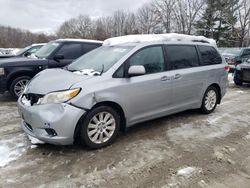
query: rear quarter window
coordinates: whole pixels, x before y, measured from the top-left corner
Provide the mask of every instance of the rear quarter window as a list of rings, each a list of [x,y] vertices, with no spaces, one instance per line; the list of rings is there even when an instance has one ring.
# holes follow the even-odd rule
[[[220,64],[222,63],[222,59],[221,57],[215,48],[210,46],[200,46],[202,45],[198,46],[199,52],[200,52],[202,65],[209,65]]]

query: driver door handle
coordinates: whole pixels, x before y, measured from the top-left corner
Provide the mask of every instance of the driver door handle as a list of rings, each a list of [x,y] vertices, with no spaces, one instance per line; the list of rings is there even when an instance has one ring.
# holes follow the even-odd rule
[[[167,76],[163,76],[162,78],[161,76],[161,81],[169,81],[170,79],[171,78]]]
[[[175,74],[174,77],[174,79],[180,79],[182,77],[181,74]]]

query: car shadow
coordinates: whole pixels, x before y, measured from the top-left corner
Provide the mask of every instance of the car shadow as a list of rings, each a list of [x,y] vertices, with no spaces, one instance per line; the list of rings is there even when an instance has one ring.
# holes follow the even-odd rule
[[[0,103],[5,102],[15,102],[18,101],[7,92],[3,94],[0,94]]]

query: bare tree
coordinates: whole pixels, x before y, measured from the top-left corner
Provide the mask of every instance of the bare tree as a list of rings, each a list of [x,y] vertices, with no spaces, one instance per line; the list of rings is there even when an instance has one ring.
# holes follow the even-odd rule
[[[93,25],[95,26],[93,26],[94,32],[94,39],[103,40],[104,40],[112,36],[113,30],[113,21],[112,17],[108,16],[109,17],[105,17],[97,19]]]
[[[204,1],[202,0],[184,0],[186,1],[181,0],[177,0],[174,9],[174,13],[177,26],[177,31],[182,32],[180,33],[190,34],[192,33],[193,25],[194,25],[199,12],[204,5]]]
[[[248,0],[241,0],[239,3],[239,7],[240,7],[237,12],[237,16],[240,24],[240,32],[239,34],[240,46],[244,46],[244,39],[249,32],[248,27],[249,29],[250,13],[250,1]],[[248,43],[247,45],[249,45]]]
[[[47,42],[54,37],[51,36],[48,36],[44,34],[40,33],[41,34],[32,33],[29,31],[16,28],[1,26],[0,27],[0,48],[21,48],[30,45],[34,43],[41,43]]]
[[[173,11],[176,1],[174,0],[156,0],[153,2],[153,6],[155,10],[155,12],[158,16],[159,22],[161,22],[164,28],[166,33],[170,33],[171,31],[171,27],[173,23]]]
[[[157,26],[159,25],[159,21],[158,16],[155,11],[152,4],[150,3],[151,4],[146,4],[141,7],[138,11],[137,15],[139,32],[142,33],[146,34],[155,33],[156,29],[157,31]]]
[[[112,35],[115,36],[120,36],[124,35],[124,33],[126,21],[127,14],[122,10],[117,10],[119,11],[115,11],[113,15],[113,31]]]
[[[73,18],[63,23],[60,27],[57,33],[59,35],[57,36],[63,37],[82,38],[92,38],[92,22],[91,18],[87,15],[80,15],[76,18]]]

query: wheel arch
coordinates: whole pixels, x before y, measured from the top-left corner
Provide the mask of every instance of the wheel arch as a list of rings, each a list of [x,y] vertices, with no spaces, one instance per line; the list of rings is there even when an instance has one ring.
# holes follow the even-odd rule
[[[120,116],[120,131],[123,131],[123,133],[126,129],[126,119],[125,114],[122,108],[118,103],[111,101],[103,101],[96,103],[91,109],[87,110],[84,114],[79,120],[76,126],[74,133],[74,141],[75,143],[78,139],[79,141],[79,137],[81,122],[85,120],[84,119],[87,113],[93,109],[98,107],[101,106],[107,106],[112,108],[118,112]]]
[[[19,71],[21,72],[17,71],[19,72],[12,73],[9,77],[7,81],[7,88],[9,91],[11,83],[17,78],[23,76],[28,76],[32,78],[34,75],[35,74],[30,71]]]

